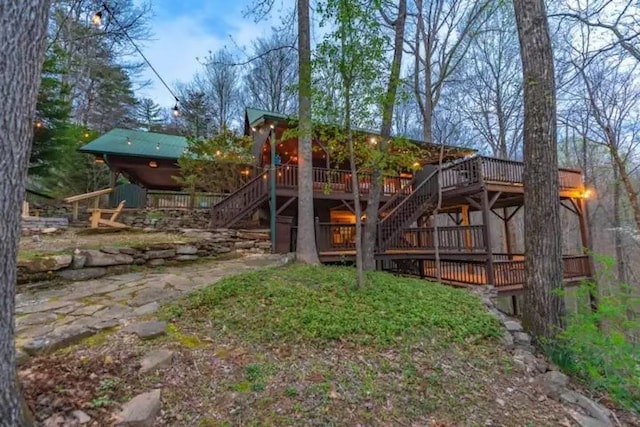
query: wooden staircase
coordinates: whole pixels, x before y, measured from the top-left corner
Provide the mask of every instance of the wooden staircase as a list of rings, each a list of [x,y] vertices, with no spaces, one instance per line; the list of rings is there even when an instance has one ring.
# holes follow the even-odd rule
[[[210,227],[215,228],[225,228],[231,226],[252,213],[263,203],[269,198],[268,181],[269,171],[264,171],[251,180],[221,201],[216,204],[212,207]]]
[[[437,169],[420,182],[413,192],[406,197],[401,197],[398,202],[389,201],[381,210],[391,203],[396,204],[380,221],[378,227],[378,251],[385,251],[397,236],[421,216],[435,208],[437,203],[438,191],[438,172]]]
[[[378,218],[383,219],[389,215],[396,207],[413,192],[409,189],[415,188],[416,182],[415,177],[410,183],[410,184],[394,194],[383,206],[379,208],[378,213]]]

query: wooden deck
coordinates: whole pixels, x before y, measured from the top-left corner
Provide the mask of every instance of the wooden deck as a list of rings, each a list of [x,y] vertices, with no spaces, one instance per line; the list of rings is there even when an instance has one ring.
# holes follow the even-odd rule
[[[524,254],[488,253],[485,244],[483,225],[474,226],[438,227],[438,236],[442,282],[458,286],[477,286],[493,284],[500,293],[517,293],[522,291],[525,279],[524,272]],[[432,280],[437,279],[435,255],[435,229],[425,228],[407,228],[387,249],[376,254],[376,261],[380,269],[412,275]],[[317,223],[316,228],[316,239],[321,263],[355,262],[355,224],[343,224]],[[589,255],[563,255],[564,280],[567,285],[575,284],[591,277]]]

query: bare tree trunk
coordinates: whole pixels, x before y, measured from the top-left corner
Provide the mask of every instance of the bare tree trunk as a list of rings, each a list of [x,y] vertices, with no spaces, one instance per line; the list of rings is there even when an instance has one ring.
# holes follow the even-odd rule
[[[613,173],[614,184],[613,193],[613,218],[614,240],[617,275],[617,279],[620,284],[627,283],[627,276],[626,271],[624,246],[622,236],[621,205],[620,207],[621,188],[618,169],[614,164]]]
[[[535,337],[553,337],[564,324],[564,296],[556,291],[563,289],[561,228],[559,210],[559,198],[555,88],[553,55],[544,0],[513,0],[519,37],[523,71],[524,95],[524,190],[525,286],[523,312],[523,319],[526,326]]]
[[[23,402],[16,373],[14,315],[15,308],[16,262],[20,234],[21,208],[25,190],[25,181],[33,134],[34,118],[43,60],[49,9],[49,0],[11,0],[2,2],[0,6],[0,91],[2,97],[3,109],[0,119],[0,196],[0,259],[0,426],[12,427],[34,425]]]
[[[381,137],[378,148],[383,151],[387,149],[387,143],[390,139],[397,90],[399,83],[403,50],[406,15],[406,0],[398,0],[398,14],[393,24],[395,28],[394,53],[391,72],[384,101],[382,114]],[[363,243],[363,269],[368,270],[375,270],[375,250],[377,234],[378,214],[383,182],[383,175],[382,170],[375,168],[372,175],[370,191],[366,211],[366,218]]]
[[[298,188],[298,217],[297,250],[296,259],[304,263],[313,264],[319,264],[315,238],[312,170],[311,99],[311,76],[309,6],[309,0],[297,0],[298,24],[299,80],[299,123]]]

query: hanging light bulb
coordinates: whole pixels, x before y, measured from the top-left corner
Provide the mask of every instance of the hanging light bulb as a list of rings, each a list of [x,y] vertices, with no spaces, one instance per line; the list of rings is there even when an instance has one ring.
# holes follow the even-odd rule
[[[159,150],[160,149],[160,145],[158,142],[156,145],[156,150]]]
[[[127,145],[131,145],[132,143],[131,139],[128,137],[126,139],[126,143]]]
[[[178,104],[179,104],[179,100],[176,96],[175,99],[176,102],[173,108],[172,107],[172,112],[175,117],[176,117],[180,116],[180,112]]]
[[[92,24],[97,27],[101,25],[102,23],[102,11],[99,11],[95,13],[92,18]]]
[[[42,128],[43,125],[41,121],[37,121],[35,124],[36,128]]]

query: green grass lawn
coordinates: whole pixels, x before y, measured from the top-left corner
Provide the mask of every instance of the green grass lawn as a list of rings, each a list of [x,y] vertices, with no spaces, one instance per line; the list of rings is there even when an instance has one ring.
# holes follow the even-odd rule
[[[467,291],[410,278],[397,277],[387,273],[372,272],[367,275],[366,285],[361,290],[355,286],[353,268],[339,267],[293,265],[284,268],[270,269],[226,279],[168,307],[166,313],[169,318],[184,317],[196,321],[207,321],[216,330],[259,342],[276,341],[294,343],[318,343],[335,340],[346,340],[356,344],[384,346],[436,338],[435,344],[470,341],[498,336],[500,332],[498,322],[488,314],[477,297]]]

